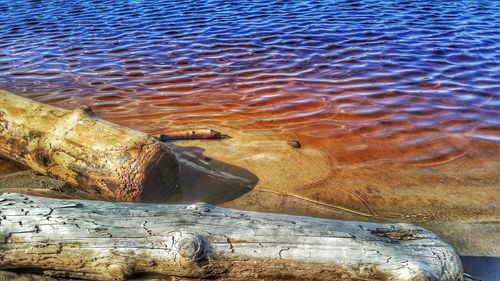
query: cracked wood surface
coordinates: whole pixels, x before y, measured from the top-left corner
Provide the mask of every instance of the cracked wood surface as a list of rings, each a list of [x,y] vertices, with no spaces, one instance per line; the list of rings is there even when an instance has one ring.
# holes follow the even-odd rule
[[[0,197],[0,269],[30,269],[52,276],[102,280],[122,280],[146,274],[163,277],[232,280],[462,280],[461,264],[453,249],[429,231],[409,224],[382,224],[341,221],[294,216],[240,211],[215,207],[207,204],[179,205],[114,203],[95,201],[50,199],[13,193],[2,193]]]
[[[0,90],[0,155],[32,169],[41,174],[52,176],[104,199],[120,201],[157,201],[168,196],[175,189],[177,178],[177,161],[166,145],[144,133],[110,123],[100,119],[86,106],[71,111],[40,103]]]

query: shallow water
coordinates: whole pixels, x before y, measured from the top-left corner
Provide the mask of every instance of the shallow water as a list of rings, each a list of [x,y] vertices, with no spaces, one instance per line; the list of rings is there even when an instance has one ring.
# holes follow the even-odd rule
[[[477,193],[483,186],[498,187],[500,180],[500,1],[326,1],[176,1],[167,0],[149,1],[0,1],[0,88],[41,101],[69,108],[85,103],[112,121],[154,134],[169,131],[199,127],[236,130],[244,133],[299,140],[303,147],[318,149],[328,160],[330,175],[318,182],[289,190],[314,199],[359,209],[385,208],[392,202],[376,204],[368,202],[395,190],[423,192],[442,189],[443,193],[423,203],[417,200],[412,204],[439,204],[439,198],[450,194],[454,186]],[[382,194],[372,192],[374,185]],[[349,196],[338,195],[346,189]],[[489,201],[487,207],[499,208]],[[419,191],[416,186],[427,187]]]

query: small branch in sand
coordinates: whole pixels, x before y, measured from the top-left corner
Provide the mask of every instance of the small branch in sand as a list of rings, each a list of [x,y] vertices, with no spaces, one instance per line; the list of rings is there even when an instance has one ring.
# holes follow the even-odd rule
[[[156,138],[163,142],[181,140],[218,140],[231,138],[231,137],[220,132],[212,129],[206,129],[204,130],[194,130],[182,132],[176,132],[161,134]]]

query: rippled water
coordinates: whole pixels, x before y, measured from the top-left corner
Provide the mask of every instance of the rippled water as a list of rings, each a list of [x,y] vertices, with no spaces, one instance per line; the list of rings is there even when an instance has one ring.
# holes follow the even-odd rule
[[[298,139],[306,146],[317,147],[329,156],[336,169],[349,169],[374,165],[433,166],[455,161],[474,161],[484,158],[500,159],[500,0],[431,1],[313,1],[224,1],[220,0],[192,1],[171,0],[141,1],[102,0],[98,1],[1,1],[0,7],[0,88],[56,105],[71,107],[84,103],[91,105],[102,115],[116,122],[152,133],[196,126],[210,126],[256,132],[270,130],[275,134]]]

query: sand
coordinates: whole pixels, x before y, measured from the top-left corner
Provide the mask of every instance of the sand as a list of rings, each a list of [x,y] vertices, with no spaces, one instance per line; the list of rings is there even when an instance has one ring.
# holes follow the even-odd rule
[[[500,280],[500,248],[497,237],[500,229],[500,216],[498,202],[500,196],[496,174],[490,177],[483,186],[452,185],[458,182],[452,178],[449,183],[441,181],[434,184],[425,183],[409,185],[412,179],[407,177],[402,179],[399,188],[393,182],[395,178],[382,174],[367,182],[364,175],[358,179],[350,175],[347,180],[332,172],[332,158],[318,150],[301,142],[301,148],[289,144],[289,140],[270,135],[258,135],[226,130],[233,138],[221,141],[184,141],[169,144],[180,162],[180,189],[165,203],[187,203],[204,201],[230,208],[321,217],[336,219],[383,222],[407,222],[422,226],[434,232],[445,241],[453,246],[462,258],[465,270],[468,274],[479,277],[483,280]],[[5,161],[0,161],[0,191],[21,192],[57,198],[74,198],[97,199],[87,194],[56,180],[38,175]],[[383,181],[389,182],[389,186],[384,186]]]

